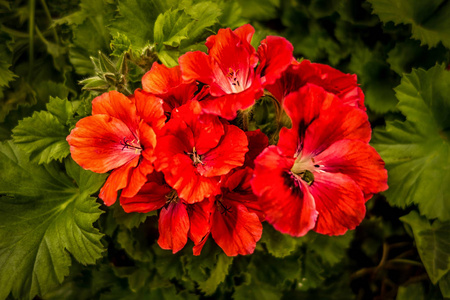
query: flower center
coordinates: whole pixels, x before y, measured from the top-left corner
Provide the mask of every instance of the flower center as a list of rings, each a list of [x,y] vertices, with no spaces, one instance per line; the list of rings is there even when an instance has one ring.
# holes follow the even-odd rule
[[[312,172],[317,171],[315,170],[321,166],[317,164],[315,164],[314,158],[310,157],[303,157],[300,155],[296,160],[292,168],[291,167],[291,172],[298,177],[305,181],[308,185],[312,185],[314,181],[314,173]]]
[[[216,198],[215,204],[216,204],[218,210],[221,214],[225,214],[225,215],[230,212],[231,214],[231,206],[227,206],[223,204],[223,197],[221,194],[220,198]]]
[[[178,195],[175,189],[173,189],[164,197],[168,200],[166,200],[166,204],[168,204],[173,203],[171,202],[177,203],[179,199],[178,196]]]
[[[140,141],[135,139],[131,140],[131,141],[125,137],[120,143],[123,147],[122,146],[122,151],[124,151],[126,149],[130,149],[135,151],[135,154],[139,154],[142,152],[143,148],[140,144]]]
[[[193,163],[194,167],[195,167],[199,164],[203,164],[201,165],[205,164],[202,162],[203,156],[198,154],[195,147],[193,147],[193,152],[185,152],[185,154],[189,155],[189,156]]]
[[[227,73],[226,76],[228,79],[231,85],[231,92],[234,93],[238,93],[243,91],[246,87],[244,86],[245,82],[242,82],[243,78],[242,79],[242,74],[240,75],[239,69],[233,70],[235,69],[229,68]]]

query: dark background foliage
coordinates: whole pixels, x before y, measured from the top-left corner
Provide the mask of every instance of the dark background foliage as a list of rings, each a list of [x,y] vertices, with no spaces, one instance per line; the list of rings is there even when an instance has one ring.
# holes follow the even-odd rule
[[[450,2],[446,0],[421,1],[417,0],[210,0],[122,0],[44,0],[14,1],[0,0],[0,191],[0,298],[75,299],[396,299],[440,299],[450,296],[450,145],[450,76],[448,71],[450,40]],[[310,233],[300,239],[282,235],[266,224],[254,255],[229,258],[210,239],[199,257],[193,256],[190,243],[178,254],[158,248],[157,214],[125,214],[119,205],[107,208],[94,198],[106,176],[83,171],[71,159],[65,138],[79,119],[90,114],[90,101],[98,94],[113,89],[128,94],[140,86],[140,79],[155,60],[172,67],[180,54],[194,50],[205,50],[204,39],[224,27],[234,28],[246,23],[255,26],[254,47],[267,35],[284,35],[294,46],[295,56],[330,65],[344,72],[356,74],[365,94],[369,117],[374,129],[373,145],[387,163],[390,189],[382,195],[375,195],[367,204],[367,216],[359,227],[343,236],[331,237]],[[272,107],[262,100],[256,104],[253,125],[271,135]]]

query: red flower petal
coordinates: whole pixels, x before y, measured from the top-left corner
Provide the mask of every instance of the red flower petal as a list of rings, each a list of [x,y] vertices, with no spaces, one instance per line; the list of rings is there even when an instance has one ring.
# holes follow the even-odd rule
[[[371,127],[366,113],[359,109],[335,101],[329,108],[323,110],[318,118],[309,126],[305,134],[303,149],[304,153],[311,153],[312,155],[316,155],[324,150],[335,142],[343,139],[356,140],[360,140],[366,143],[370,140],[371,134]]]
[[[188,204],[187,209],[190,221],[189,238],[197,245],[202,242],[205,237],[209,234],[211,225],[210,220],[213,202],[210,197],[198,203],[192,204]]]
[[[138,163],[140,157],[135,157],[134,159],[121,167],[116,169],[110,174],[105,183],[101,189],[99,194],[99,198],[101,198],[107,206],[114,204],[117,198],[117,194],[118,190],[122,189],[127,186],[129,181],[130,175],[133,169]]]
[[[276,146],[268,146],[258,157],[255,161],[255,165],[254,176],[251,184],[254,192],[259,198],[259,203],[266,216],[266,220],[282,233],[287,233],[294,236],[304,236],[310,229],[314,228],[317,217],[317,213],[314,200],[308,189],[308,185],[302,180],[296,178],[290,171],[294,163],[294,159],[281,156]]]
[[[251,45],[247,40],[243,40],[228,28],[226,29],[220,29],[217,35],[208,37],[205,45],[209,48],[209,52],[210,59],[216,63],[211,65],[213,68],[215,84],[219,87],[218,89],[228,94],[233,93],[237,93],[249,88],[252,84],[254,76],[254,69],[258,61],[255,49]],[[214,84],[211,91],[213,96],[220,96],[220,94],[216,94]],[[231,80],[233,76],[236,78],[236,81]],[[248,25],[246,28],[250,28]]]
[[[158,172],[154,172],[148,176],[148,181],[139,191],[135,196],[127,198],[128,197],[124,197],[122,192],[120,199],[120,203],[126,213],[135,212],[146,213],[160,208],[166,204],[167,200],[166,196],[172,190],[169,186],[163,183],[163,174]]]
[[[158,241],[159,246],[164,249],[171,250],[175,253],[182,249],[187,242],[189,227],[189,219],[185,204],[180,201],[177,203],[172,202],[166,207],[168,208],[163,208],[160,213],[158,228],[160,235]]]
[[[343,235],[348,229],[353,229],[360,224],[364,217],[365,213],[365,201],[363,193],[356,183],[348,176],[339,173],[314,172],[314,181],[309,188],[316,204],[316,208],[319,214],[316,226],[314,229],[318,233],[330,235]]]
[[[356,75],[346,74],[330,66],[311,62],[307,60],[303,60],[300,64],[298,69],[298,73],[301,74],[302,81],[318,85],[322,87],[327,91],[333,93],[341,99],[343,103],[365,110],[364,101],[364,95],[358,85]]]
[[[340,102],[333,94],[328,93],[320,87],[308,84],[299,90],[299,91],[291,93],[285,100],[283,105],[292,122],[292,128],[297,131],[300,130],[304,133],[305,129],[321,114],[323,110],[328,108],[334,102]]]
[[[132,141],[136,139],[135,135],[132,133],[127,125],[120,120],[106,115],[96,115],[81,119],[76,125],[67,138],[69,144],[72,157],[79,165],[86,169],[99,173],[104,173],[108,171],[119,167],[134,159],[140,155],[135,149],[128,148],[124,148],[123,141]]]
[[[203,176],[209,177],[225,175],[232,169],[243,165],[245,158],[245,154],[248,150],[248,142],[245,133],[237,127],[233,125],[225,125],[224,127],[226,131],[217,147],[204,154],[202,161],[197,167],[198,172]]]
[[[257,130],[244,132],[246,134],[248,141],[248,145],[249,151],[246,153],[245,158],[244,166],[248,166],[252,168],[254,168],[254,161],[259,154],[268,146],[268,137],[262,132],[258,129]]]
[[[360,141],[354,140],[342,140],[333,144],[324,151],[315,157],[315,164],[322,165],[321,170],[332,173],[341,173],[350,176],[363,192],[367,201],[373,194],[383,191],[387,189],[387,172],[384,168],[384,163],[377,152],[369,145]]]
[[[212,64],[208,55],[203,52],[199,51],[195,51],[193,52],[188,52],[184,55],[180,56],[178,60],[182,74],[182,78],[187,82],[191,82],[197,80],[205,84],[210,85],[214,82],[214,77],[213,68]]]
[[[142,77],[142,86],[144,90],[150,93],[158,95],[159,94],[165,94],[169,92],[173,88],[178,86],[183,83],[181,76],[181,71],[179,65],[172,68],[165,67],[165,65],[154,62],[151,69]]]
[[[141,138],[140,142],[144,150],[141,152],[141,156],[138,164],[136,168],[132,171],[131,178],[128,185],[122,190],[122,195],[125,197],[131,197],[135,195],[145,183],[147,180],[147,175],[153,172],[153,162],[156,158],[153,153],[156,145],[156,136],[152,128],[145,123],[140,123],[139,133]]]
[[[154,62],[150,71],[149,71],[143,76],[142,81],[143,89],[146,91],[156,95],[164,100],[164,111],[170,112],[175,108],[180,106],[186,103],[194,97],[194,94],[197,90],[197,83],[186,83],[182,80],[180,67],[176,66],[172,68],[168,68],[161,64]]]
[[[322,87],[328,92],[335,94],[344,103],[365,110],[364,101],[364,95],[358,85],[356,79],[356,75],[345,74],[336,69],[326,65],[312,63],[307,60],[304,60],[300,63],[293,62],[282,75],[282,76],[273,83],[265,86],[266,89],[277,99],[282,103],[287,95],[298,90],[303,86],[309,83]]]
[[[136,108],[132,101],[124,95],[116,91],[110,91],[99,96],[92,100],[92,115],[103,114],[113,117],[120,120],[127,125],[130,130],[134,132],[138,129],[139,119],[136,113]]]
[[[232,171],[221,179],[222,197],[224,202],[234,201],[238,202],[243,205],[247,208],[249,212],[256,213],[261,221],[264,221],[264,214],[261,209],[259,203],[258,199],[253,192],[251,185],[251,180],[253,176],[253,170],[249,167],[241,169],[236,169]]]
[[[243,205],[233,201],[228,201],[223,205],[227,205],[227,210],[220,210],[224,208],[216,208],[216,209],[212,217],[212,222],[211,233],[215,241],[224,251],[227,256],[234,256],[240,254],[244,255],[253,253],[256,246],[256,242],[261,238],[262,230],[262,225],[257,215],[248,211],[246,207]]]
[[[192,101],[187,104],[173,111],[172,118],[174,120],[181,120],[187,125],[189,129],[185,129],[181,124],[176,123],[176,125],[171,127],[176,130],[170,129],[170,133],[179,137],[185,134],[179,131],[184,131],[188,130],[192,131],[192,137],[193,141],[191,147],[195,147],[198,153],[202,154],[217,146],[224,133],[224,128],[218,117],[216,116],[206,114],[202,114],[200,103],[196,101]],[[193,152],[190,148],[188,152]]]
[[[246,24],[237,28],[232,32],[237,35],[241,40],[246,41],[250,44],[253,36],[255,32],[255,30],[250,24]]]
[[[364,111],[352,107],[344,104],[334,95],[315,85],[307,84],[298,91],[290,94],[285,99],[284,106],[292,121],[292,129],[284,131],[280,136],[280,140],[278,145],[284,152],[286,156],[287,152],[292,157],[293,148],[297,142],[297,148],[296,152],[302,151],[313,156],[324,150],[333,143],[342,139],[358,139],[365,142],[370,141],[371,131],[370,124]]]
[[[204,246],[210,234],[210,232],[208,232],[206,236],[197,244],[193,247],[193,255],[197,256],[201,254],[202,249]]]
[[[218,177],[207,178],[200,175],[188,155],[184,154],[186,147],[181,140],[174,136],[170,135],[160,138],[158,141],[158,158],[155,162],[155,165],[158,171],[163,171],[168,184],[177,190],[179,197],[183,199],[188,203],[193,203],[202,201],[205,197],[209,197],[220,193],[220,190],[218,186]]]
[[[280,78],[282,74],[291,64],[292,60],[294,60],[293,53],[293,48],[292,44],[283,37],[273,36],[269,36],[262,41],[258,49],[258,54],[260,62],[256,72],[261,75],[261,81],[263,86],[267,84],[269,85],[274,83],[276,79]]]
[[[263,94],[260,81],[258,77],[256,77],[251,87],[240,93],[236,93],[226,94],[220,97],[210,97],[200,102],[204,112],[220,116],[228,120],[233,120],[237,115],[237,110],[243,110],[249,107],[254,104],[255,100],[260,98]]]
[[[137,113],[140,117],[145,122],[155,130],[160,130],[164,125],[166,120],[166,116],[164,115],[164,111],[162,107],[162,100],[155,96],[138,89],[134,93],[135,98],[135,102]]]
[[[281,103],[283,103],[286,96],[293,92],[297,91],[306,84],[301,78],[301,74],[299,74],[298,69],[299,68],[298,63],[294,62],[282,73],[281,77],[276,80],[273,84],[266,83],[265,88],[267,90]]]

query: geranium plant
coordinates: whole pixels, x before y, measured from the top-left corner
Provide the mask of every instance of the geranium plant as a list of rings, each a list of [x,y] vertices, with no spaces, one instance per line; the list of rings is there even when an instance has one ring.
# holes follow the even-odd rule
[[[232,0],[228,1],[84,1],[68,4],[32,0],[0,3],[2,47],[0,93],[4,103],[0,117],[0,299],[256,299],[307,298],[406,299],[411,295],[432,299],[450,297],[449,206],[449,103],[448,36],[445,30],[430,21],[433,17],[446,23],[447,4],[391,3],[376,0],[364,1],[280,3]],[[395,27],[388,21],[412,23],[411,28]],[[409,37],[433,48],[427,50]]]

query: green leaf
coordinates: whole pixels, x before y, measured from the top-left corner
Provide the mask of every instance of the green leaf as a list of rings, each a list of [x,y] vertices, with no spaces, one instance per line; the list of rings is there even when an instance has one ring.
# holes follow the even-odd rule
[[[450,272],[447,273],[447,274],[442,277],[439,281],[439,287],[443,296],[446,298],[450,298]]]
[[[214,25],[218,22],[218,18],[222,15],[222,11],[218,4],[210,1],[203,1],[196,4],[188,3],[184,3],[184,8],[186,12],[194,21],[191,25],[188,32],[188,39],[187,43],[191,44],[200,40],[206,32],[206,29]],[[206,34],[210,35],[211,31]],[[202,39],[202,45],[204,42]]]
[[[450,13],[450,3],[445,0],[431,0],[427,1],[415,0],[399,0],[395,1],[385,0],[369,0],[373,7],[373,13],[377,14],[384,23],[391,21],[397,24],[412,24],[412,37],[421,41],[421,44],[426,44],[432,47],[436,46],[441,41],[446,48],[450,48],[450,18],[448,17]]]
[[[395,111],[397,102],[393,89],[396,83],[398,77],[392,77],[393,74],[385,60],[385,53],[382,51],[383,47],[381,43],[377,43],[374,50],[370,49],[362,43],[358,42],[353,49],[350,62],[348,66],[350,71],[358,75],[358,79],[362,84],[362,88],[365,94],[365,103],[370,109],[372,111],[379,114],[385,114],[388,112]]]
[[[155,243],[152,248],[157,258],[155,261],[155,266],[158,272],[163,278],[167,279],[171,279],[176,278],[180,279],[185,274],[181,260],[181,256],[183,255],[183,250],[175,254],[174,254],[169,250],[164,250],[160,248],[158,244]],[[188,251],[186,246],[184,251]]]
[[[450,186],[446,183],[450,182],[450,102],[448,96],[450,92],[450,72],[446,71],[443,66],[438,65],[427,71],[421,69],[415,70],[410,74],[403,77],[401,85],[396,88],[396,95],[399,101],[397,108],[406,116],[406,121],[388,121],[385,129],[376,129],[372,142],[375,147],[385,162],[388,170],[388,183],[390,187],[385,193],[387,199],[391,205],[403,207],[413,204],[418,205],[420,213],[431,219],[437,218],[443,221],[450,220]]]
[[[144,48],[149,43],[153,41],[153,36],[155,21],[159,15],[175,5],[179,1],[175,0],[166,1],[160,0],[126,0],[120,2],[118,6],[119,16],[111,25],[111,32],[114,37],[119,33],[124,34],[130,40],[133,47],[138,48]],[[139,27],[139,31],[135,29]]]
[[[131,48],[131,42],[126,35],[123,34],[119,32],[113,39],[111,42],[110,46],[113,51],[111,55],[119,57],[120,56]]]
[[[301,239],[293,237],[287,234],[283,234],[276,230],[270,225],[264,222],[264,227],[263,234],[261,238],[260,243],[265,244],[268,252],[275,257],[282,258],[287,256],[291,254],[296,250],[298,245],[301,244]]]
[[[190,278],[197,282],[201,291],[205,293],[208,296],[213,294],[221,282],[223,282],[229,271],[229,268],[233,261],[233,258],[226,256],[221,249],[209,241],[204,247],[200,256],[184,256],[185,263],[185,267]]]
[[[302,270],[301,280],[299,280],[298,287],[299,290],[306,290],[319,287],[325,280],[325,276],[323,266],[320,262],[317,254],[308,251],[305,255],[301,258],[303,263]]]
[[[388,52],[387,62],[393,71],[400,75],[411,72],[413,68],[421,67],[424,68],[432,68],[436,63],[443,63],[445,60],[445,53],[448,51],[443,47],[437,47],[432,49],[428,49],[424,46],[420,46],[420,41],[408,39],[404,42],[397,42],[394,48]]]
[[[152,211],[148,213],[140,213],[134,212],[130,213],[126,213],[121,206],[116,203],[114,206],[113,214],[114,218],[117,223],[117,224],[122,225],[129,229],[135,228],[137,227],[147,219],[147,217],[151,216],[155,216],[157,215],[157,211]]]
[[[68,176],[60,172],[56,163],[40,166],[31,163],[27,160],[26,155],[11,142],[0,144],[0,194],[7,194],[0,198],[0,218],[2,222],[0,228],[0,293],[0,299],[4,299],[11,291],[15,298],[24,298],[33,299],[35,295],[43,295],[62,282],[64,277],[68,275],[71,262],[70,254],[82,264],[93,264],[101,255],[104,249],[100,240],[102,236],[92,225],[99,217],[102,211],[98,208],[99,204],[90,195],[97,192],[107,176],[83,170],[71,160],[66,160],[66,169]]]
[[[141,230],[134,229],[130,230],[123,228],[120,229],[117,235],[117,240],[121,246],[127,253],[129,256],[135,260],[143,262],[149,262],[153,260],[153,255],[149,248],[152,246],[151,241],[146,234],[145,227],[140,227]]]
[[[239,3],[242,8],[242,16],[246,18],[258,20],[268,20],[276,18],[277,14],[277,10],[279,9],[280,5],[280,0],[239,0]]]
[[[0,87],[7,87],[9,86],[9,82],[16,78],[17,76],[9,69],[11,66],[11,64],[9,64],[6,62],[0,60]]]
[[[422,261],[431,281],[435,284],[447,273],[450,271],[450,242],[449,238],[450,234],[450,222],[444,222],[434,221],[431,225],[427,219],[419,216],[419,214],[415,211],[413,211],[407,215],[400,218],[400,220],[409,225],[412,229],[417,248]]]
[[[93,68],[89,58],[91,56],[97,56],[98,51],[101,51],[105,53],[109,53],[110,40],[111,38],[108,26],[112,21],[114,14],[114,7],[106,1],[99,1],[83,0],[80,4],[81,11],[80,12],[81,17],[77,15],[77,25],[73,25],[73,43],[69,50],[69,58],[77,73],[82,75],[93,74]],[[93,33],[95,33],[95,38],[91,38]]]
[[[340,236],[331,236],[315,234],[311,241],[307,242],[307,246],[309,250],[313,251],[321,257],[323,261],[327,263],[331,266],[336,264],[344,259],[347,253],[347,249],[349,248],[354,236],[354,231],[349,231],[345,234]]]
[[[66,99],[61,99],[57,97],[50,97],[50,101],[48,102],[46,106],[48,111],[56,117],[60,123],[66,125],[73,116],[74,112],[73,107],[71,102]]]
[[[190,29],[192,18],[183,11],[185,10],[169,10],[164,13],[159,15],[155,23],[154,32],[154,39],[157,49],[162,49],[164,45],[172,47],[178,47],[182,39],[187,39],[187,34]]]
[[[412,284],[405,286],[400,286],[398,289],[396,300],[425,300],[425,293],[424,288],[422,283],[414,283],[416,284]]]
[[[13,130],[13,134],[14,142],[24,151],[30,155],[30,160],[39,164],[48,163],[53,160],[58,160],[60,161],[70,153],[68,144],[66,138],[70,129],[66,126],[73,115],[72,105],[67,99],[63,100],[58,98],[51,98],[47,106],[48,111],[34,112],[33,116],[23,119]]]
[[[252,281],[249,285],[241,285],[236,287],[233,296],[233,300],[279,300],[282,296],[282,292],[278,289],[272,286],[265,284],[261,285]]]

